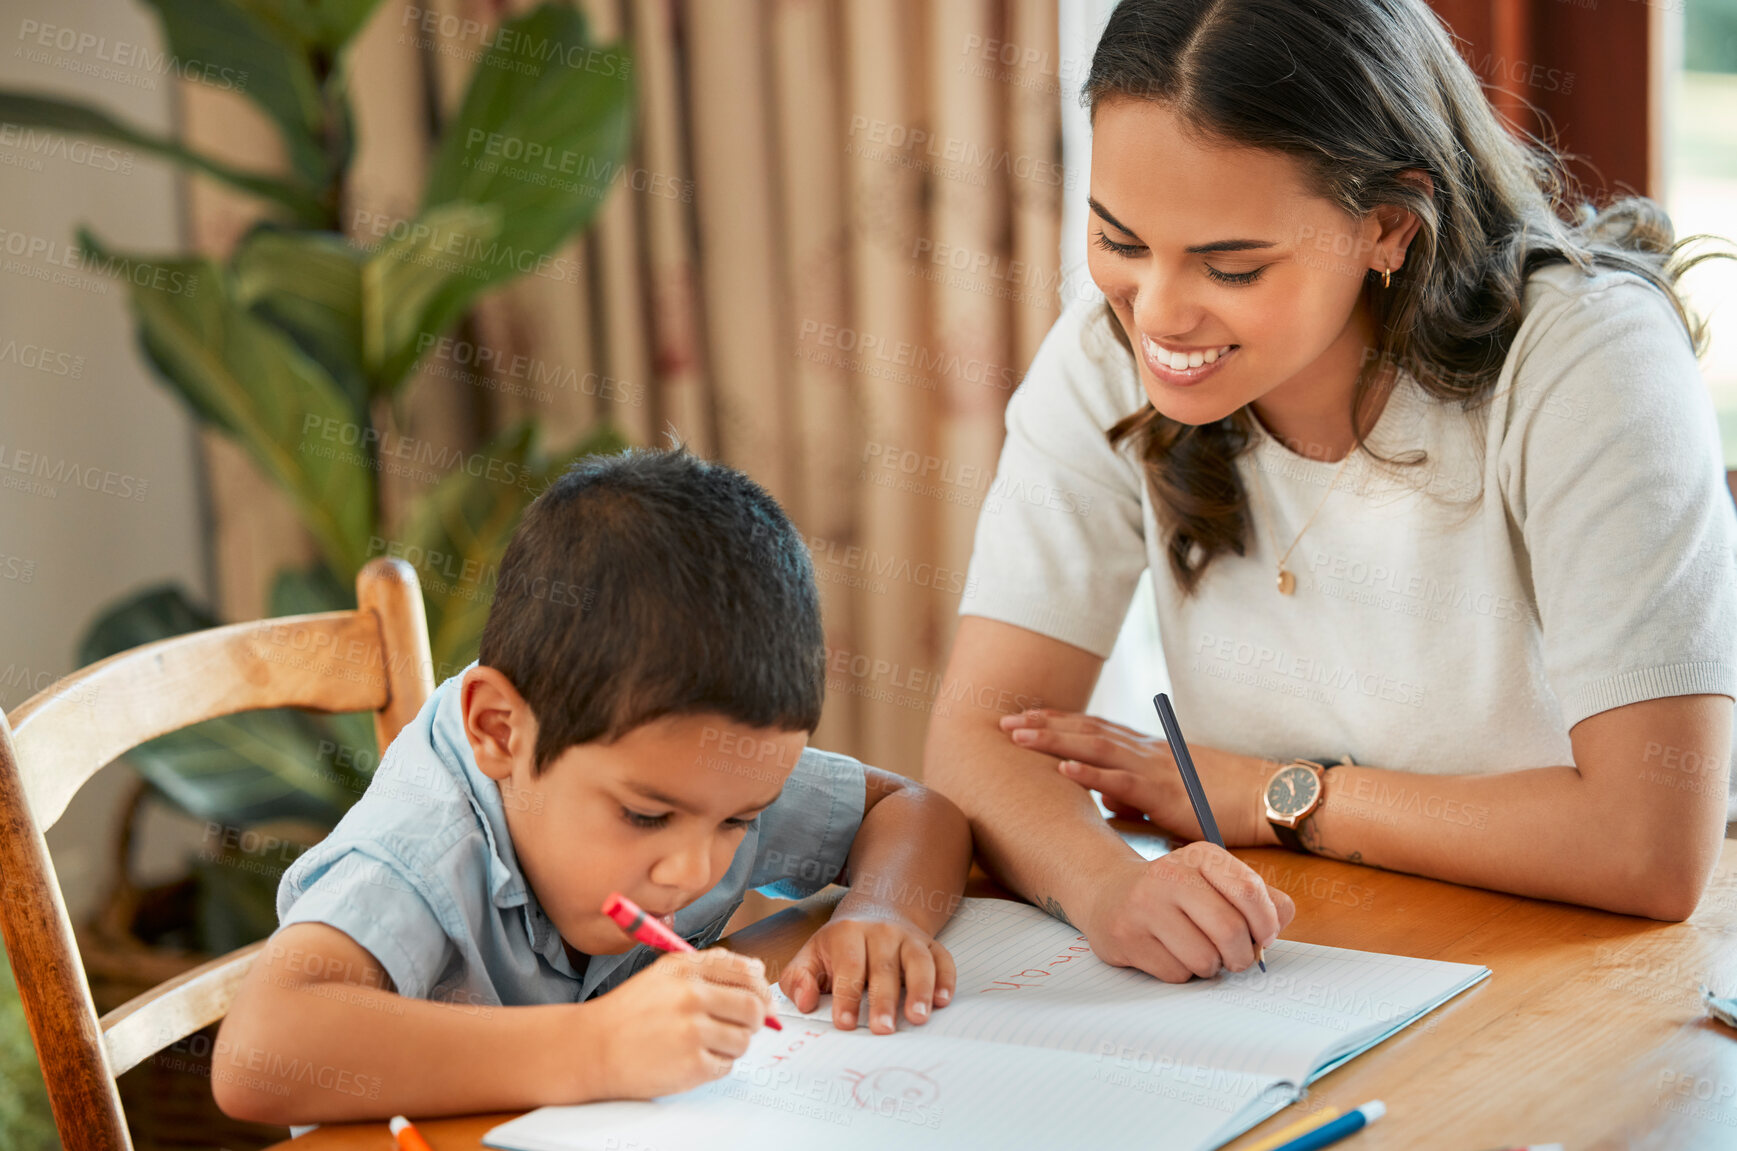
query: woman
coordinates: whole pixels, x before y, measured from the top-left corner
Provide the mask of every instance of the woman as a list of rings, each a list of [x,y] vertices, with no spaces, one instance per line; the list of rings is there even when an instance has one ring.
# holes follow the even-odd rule
[[[1715,865],[1725,824],[1737,677],[1737,526],[1697,356],[1706,338],[1674,291],[1683,264],[1663,213],[1638,197],[1565,225],[1555,153],[1509,136],[1424,0],[1123,0],[1103,31],[1082,96],[1092,112],[1090,272],[1103,297],[1067,307],[1010,402],[997,486],[1072,493],[1071,500],[1005,500],[981,516],[948,676],[1041,698],[1050,706],[1015,716],[963,711],[933,721],[925,779],[967,810],[985,863],[1002,882],[1079,927],[1102,958],[1171,980],[1243,967],[1268,926],[1216,891],[1262,889],[1254,872],[1227,858],[1212,884],[1190,883],[1186,864],[1145,864],[1105,825],[1088,789],[1184,838],[1201,835],[1165,743],[1081,713],[1143,569],[1150,567],[1174,703],[1227,844],[1274,845],[1436,878],[1666,920],[1689,916]]]

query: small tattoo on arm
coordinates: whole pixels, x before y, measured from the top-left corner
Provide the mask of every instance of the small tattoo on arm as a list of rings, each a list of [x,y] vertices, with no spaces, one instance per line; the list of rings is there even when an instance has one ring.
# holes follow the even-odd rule
[[[1043,901],[1042,908],[1050,915],[1071,926],[1075,926],[1068,917],[1059,901],[1052,896],[1046,896]]]
[[[1298,831],[1300,841],[1309,852],[1325,857],[1359,864],[1363,863],[1363,857],[1360,850],[1342,854],[1326,847],[1312,820],[1305,820]]]

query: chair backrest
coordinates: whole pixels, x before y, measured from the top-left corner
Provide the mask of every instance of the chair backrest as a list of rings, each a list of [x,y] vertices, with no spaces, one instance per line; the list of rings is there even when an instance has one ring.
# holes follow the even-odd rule
[[[132,1146],[114,1076],[223,1017],[260,946],[256,943],[167,981],[99,1019],[44,837],[85,782],[115,757],[149,739],[207,719],[257,709],[291,706],[321,712],[373,711],[381,751],[433,693],[433,671],[424,607],[414,568],[403,561],[381,557],[370,561],[357,577],[358,609],[261,620],[221,627],[140,646],[82,668],[0,718],[0,924],[65,1151],[130,1151]]]

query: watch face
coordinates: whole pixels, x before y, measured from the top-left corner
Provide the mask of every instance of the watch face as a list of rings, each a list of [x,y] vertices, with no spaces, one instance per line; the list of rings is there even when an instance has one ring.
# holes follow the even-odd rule
[[[1293,766],[1286,768],[1275,775],[1269,783],[1266,792],[1266,800],[1270,808],[1280,816],[1294,816],[1308,810],[1318,796],[1319,782],[1315,774],[1304,767]]]

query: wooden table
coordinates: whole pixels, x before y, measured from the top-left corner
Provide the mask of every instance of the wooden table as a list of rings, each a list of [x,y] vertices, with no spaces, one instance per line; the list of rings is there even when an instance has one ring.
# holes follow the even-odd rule
[[[1492,977],[1312,1085],[1309,1096],[1227,1146],[1235,1151],[1329,1103],[1344,1111],[1377,1097],[1388,1105],[1387,1117],[1341,1145],[1348,1151],[1473,1151],[1531,1142],[1561,1142],[1566,1150],[1737,1148],[1737,1032],[1706,1017],[1696,990],[1701,981],[1726,995],[1737,991],[1737,841],[1726,840],[1717,873],[1692,920],[1674,925],[1493,893],[1274,849],[1239,849],[1234,853],[1295,899],[1298,910],[1286,939],[1486,965]],[[728,936],[726,945],[782,965],[826,918],[841,892],[834,888]],[[382,1123],[325,1126],[272,1151],[390,1151],[394,1143]],[[485,1132],[515,1115],[499,1114],[417,1122],[435,1151],[473,1151]],[[1006,895],[974,869],[971,894]],[[1162,850],[1162,841],[1133,840],[1148,857]]]

